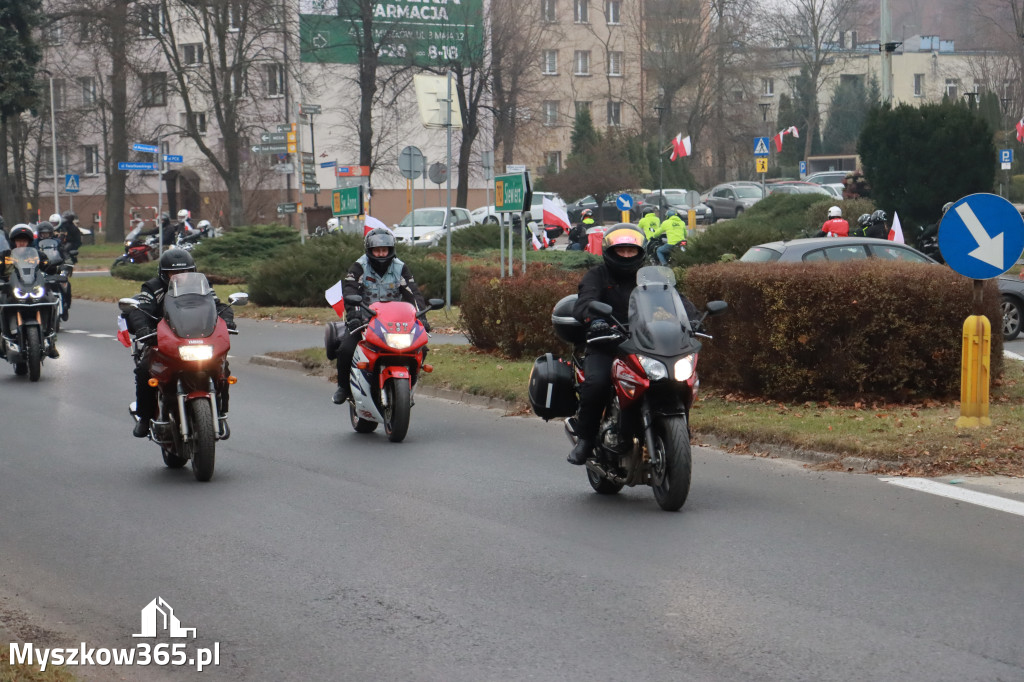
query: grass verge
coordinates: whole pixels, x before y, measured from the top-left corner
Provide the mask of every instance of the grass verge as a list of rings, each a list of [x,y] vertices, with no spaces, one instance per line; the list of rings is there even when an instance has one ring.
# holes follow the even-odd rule
[[[5,655],[0,663],[0,682],[75,682],[79,679],[61,667],[54,668],[48,667],[46,671],[41,672],[33,666],[21,665],[10,665]]]
[[[870,403],[837,404],[808,402],[789,404],[703,390],[690,415],[696,439],[713,436],[727,441],[730,451],[766,455],[779,446],[873,459],[887,464],[895,473],[932,476],[954,473],[1024,477],[1024,363],[1009,362],[1003,379],[993,388],[990,398],[991,426],[974,429],[956,429],[960,404],[930,402],[902,405]],[[532,361],[510,361],[464,346],[432,345],[428,360],[435,372],[421,375],[424,386],[439,386],[514,401],[525,411],[527,403],[527,384]],[[299,360],[313,372],[334,378],[334,363],[327,363],[323,350],[316,348],[272,355]],[[839,461],[829,467],[841,468]]]

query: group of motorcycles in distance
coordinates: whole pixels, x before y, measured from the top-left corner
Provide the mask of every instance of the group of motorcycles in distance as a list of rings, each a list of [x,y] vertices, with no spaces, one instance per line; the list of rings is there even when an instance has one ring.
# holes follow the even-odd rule
[[[131,263],[144,263],[157,260],[160,249],[159,243],[161,226],[157,225],[155,234],[148,234],[153,228],[145,230],[146,222],[141,220],[125,237],[125,252],[116,258],[110,269]],[[193,227],[186,214],[174,227],[174,238],[172,242],[163,244],[163,249],[177,248],[190,251],[203,239],[217,236],[217,232],[208,220],[201,220]]]

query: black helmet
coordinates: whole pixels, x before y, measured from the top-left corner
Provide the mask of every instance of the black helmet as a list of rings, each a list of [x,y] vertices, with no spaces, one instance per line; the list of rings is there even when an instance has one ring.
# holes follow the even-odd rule
[[[169,213],[165,212],[160,215],[161,225],[165,226],[170,223],[170,217]]]
[[[169,283],[170,277],[176,274],[187,272],[195,272],[196,268],[194,260],[190,253],[182,249],[174,248],[164,252],[160,258],[159,265],[159,276],[165,286]]]
[[[609,270],[614,277],[621,279],[634,275],[642,267],[645,256],[646,237],[641,229],[635,225],[628,223],[620,223],[613,226],[606,231],[602,243],[602,252],[604,261]],[[621,256],[614,251],[617,246],[636,246],[639,250],[634,256],[626,257]]]
[[[653,207],[649,206],[646,206],[641,210],[642,216],[645,216],[656,213],[656,211]]]
[[[72,210],[68,210],[63,213],[61,217],[63,221],[69,222],[73,222],[77,220],[77,216]]]
[[[364,243],[366,256],[373,269],[379,274],[383,274],[391,264],[395,257],[395,238],[393,233],[389,230],[385,228],[374,228],[365,236]],[[384,247],[389,249],[385,257],[375,257],[371,251],[375,248],[379,248]]]
[[[8,238],[12,245],[19,238],[27,238],[30,243],[35,239],[35,234],[30,226],[24,223],[19,223],[12,228]]]
[[[865,227],[871,224],[871,214],[864,214],[860,215],[857,221],[858,225],[862,227]]]
[[[40,221],[35,228],[39,239],[49,239],[53,237],[54,233],[54,226],[48,221]]]
[[[887,223],[887,213],[883,210],[880,209],[873,212],[870,217],[872,224]]]

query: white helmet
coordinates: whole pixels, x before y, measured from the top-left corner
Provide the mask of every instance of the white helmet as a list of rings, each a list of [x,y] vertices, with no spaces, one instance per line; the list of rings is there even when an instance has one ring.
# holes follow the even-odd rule
[[[201,220],[196,226],[198,230],[207,230],[211,228],[211,223],[207,220]]]
[[[190,212],[186,209],[182,209],[178,211],[177,216],[179,220],[184,220],[190,217]]]
[[[335,231],[339,228],[340,224],[339,219],[332,217],[327,220],[326,228],[330,231]]]
[[[61,215],[56,213],[50,215],[48,221],[56,227],[58,225],[62,222]]]
[[[828,218],[841,218],[842,214],[840,207],[836,206],[831,206],[828,211]]]

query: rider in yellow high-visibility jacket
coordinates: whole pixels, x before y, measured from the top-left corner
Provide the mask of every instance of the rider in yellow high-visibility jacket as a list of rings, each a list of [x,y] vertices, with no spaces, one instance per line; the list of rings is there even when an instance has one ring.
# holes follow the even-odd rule
[[[661,224],[658,234],[665,234],[667,243],[657,248],[657,258],[662,265],[667,265],[670,253],[674,247],[685,248],[687,236],[687,228],[685,223],[674,209],[667,212],[666,218]]]

